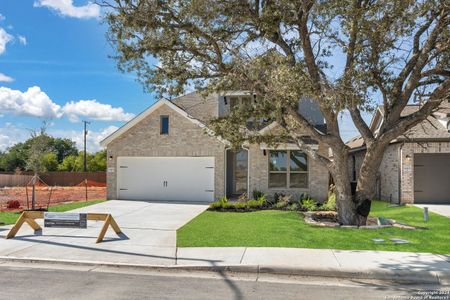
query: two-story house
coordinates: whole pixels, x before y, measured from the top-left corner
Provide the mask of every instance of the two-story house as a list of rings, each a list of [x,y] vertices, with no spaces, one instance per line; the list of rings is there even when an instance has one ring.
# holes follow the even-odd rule
[[[108,170],[107,168],[108,199],[183,201],[210,202],[222,196],[233,197],[256,190],[271,194],[278,192],[296,195],[306,193],[318,201],[324,201],[327,196],[329,174],[326,168],[306,155],[294,144],[283,144],[275,148],[267,145],[257,144],[245,145],[239,150],[232,149],[229,142],[215,136],[206,126],[208,120],[226,115],[233,107],[248,101],[253,101],[253,97],[244,92],[232,92],[221,95],[213,94],[203,99],[196,91],[171,100],[160,100],[102,141],[102,145],[107,147]],[[326,127],[322,115],[313,101],[304,100],[299,102],[299,111],[322,130]],[[262,134],[276,132],[277,126],[275,122],[260,130]],[[329,148],[312,140],[312,146],[326,154]]]

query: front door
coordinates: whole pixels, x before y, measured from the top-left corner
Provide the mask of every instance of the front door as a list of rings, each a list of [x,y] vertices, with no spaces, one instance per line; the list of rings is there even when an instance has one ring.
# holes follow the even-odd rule
[[[227,166],[227,178],[228,182],[227,187],[227,196],[231,197],[236,196],[242,195],[243,193],[247,193],[248,177],[248,151],[243,149],[236,151],[229,150],[227,156],[228,161]]]

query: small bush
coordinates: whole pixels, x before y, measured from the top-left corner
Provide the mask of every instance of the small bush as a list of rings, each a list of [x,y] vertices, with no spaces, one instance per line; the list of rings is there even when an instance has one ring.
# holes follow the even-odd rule
[[[264,193],[261,191],[257,190],[253,190],[252,197],[253,195],[253,199],[258,199],[262,197],[265,197],[265,193]]]
[[[266,201],[265,196],[262,196],[255,200],[251,200],[247,202],[247,207],[250,208],[262,208],[266,205]]]
[[[226,202],[227,203],[223,203],[222,208],[225,209],[235,209],[235,205],[238,203],[234,203]]]
[[[230,204],[234,204],[234,208],[238,210],[243,210],[247,209],[247,203],[243,203],[238,202],[234,203],[228,203]]]
[[[287,210],[294,211],[298,211],[300,209],[300,205],[296,203],[292,203],[294,204],[289,204],[291,205],[287,206]]]
[[[20,202],[17,200],[11,200],[7,202],[7,208],[10,209],[16,209],[20,208]]]
[[[225,208],[225,207],[228,203],[228,199],[225,197],[223,197],[219,199],[219,200],[212,203],[209,206],[210,209],[216,209]]]
[[[336,195],[334,193],[330,193],[327,202],[323,205],[323,209],[325,210],[334,211],[336,210]]]
[[[292,204],[291,201],[292,197],[291,195],[279,194],[278,195],[277,201],[274,206],[279,209],[281,209],[285,208],[289,205]]]
[[[302,200],[301,201],[301,208],[306,211],[313,211],[317,210],[318,206],[316,201],[310,198],[306,198]]]
[[[249,200],[248,197],[247,193],[245,193],[241,194],[238,198],[238,202],[242,203],[246,203]]]

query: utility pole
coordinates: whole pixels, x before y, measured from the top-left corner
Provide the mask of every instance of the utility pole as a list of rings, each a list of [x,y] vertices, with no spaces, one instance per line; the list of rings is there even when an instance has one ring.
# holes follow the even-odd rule
[[[90,124],[90,122],[82,120],[84,121],[82,121],[84,124],[84,172],[87,172],[87,161],[86,144],[86,137],[88,133],[87,128],[87,124]]]

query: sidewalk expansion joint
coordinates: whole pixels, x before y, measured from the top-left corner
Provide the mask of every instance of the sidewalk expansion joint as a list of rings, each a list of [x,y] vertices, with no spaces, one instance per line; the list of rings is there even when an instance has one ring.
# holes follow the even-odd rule
[[[342,268],[342,266],[339,261],[334,251],[334,250],[331,249],[330,251],[331,251],[336,261],[339,266],[339,268]]]
[[[248,247],[245,247],[242,255],[240,261],[241,266],[242,264],[242,262],[246,252],[247,248]]]

